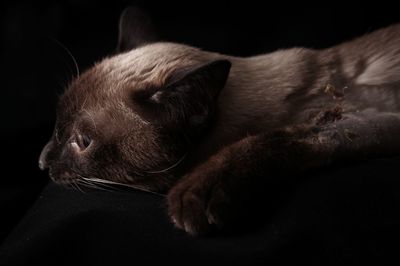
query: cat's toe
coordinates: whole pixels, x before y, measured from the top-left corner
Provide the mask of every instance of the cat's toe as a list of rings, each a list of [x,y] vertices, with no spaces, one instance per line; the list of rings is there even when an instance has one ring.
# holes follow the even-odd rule
[[[220,187],[215,187],[208,200],[207,205],[206,214],[209,224],[212,224],[219,228],[222,228],[229,218],[232,206],[231,207],[231,202],[230,198],[226,192]]]
[[[194,236],[207,234],[210,230],[211,225],[210,220],[207,213],[206,204],[203,197],[199,196],[189,189],[185,190],[177,189],[170,192],[168,196],[168,202],[169,214],[173,223],[174,223],[176,227],[181,229]]]

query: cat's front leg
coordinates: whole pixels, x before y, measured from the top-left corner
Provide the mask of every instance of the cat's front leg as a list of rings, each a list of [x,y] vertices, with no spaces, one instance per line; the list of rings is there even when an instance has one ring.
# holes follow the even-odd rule
[[[317,139],[310,140],[303,137],[309,131],[302,128],[284,130],[270,134],[263,134],[247,137],[223,149],[204,163],[196,168],[173,187],[169,193],[168,198],[169,213],[175,225],[192,235],[208,233],[214,227],[222,227],[236,217],[238,213],[246,209],[245,202],[256,190],[260,191],[258,186],[270,186],[276,182],[268,179],[277,179],[288,173],[323,164],[330,155],[326,145]]]
[[[169,212],[175,225],[193,235],[205,233],[212,227],[216,225],[221,227],[240,211],[243,195],[248,196],[258,187],[274,189],[275,180],[290,176],[295,176],[303,171],[325,165],[333,161],[349,160],[353,161],[357,160],[397,154],[400,152],[400,117],[399,113],[384,113],[367,110],[366,111],[347,115],[340,120],[317,126],[298,126],[271,133],[247,137],[223,149],[185,177],[172,188],[168,196]]]

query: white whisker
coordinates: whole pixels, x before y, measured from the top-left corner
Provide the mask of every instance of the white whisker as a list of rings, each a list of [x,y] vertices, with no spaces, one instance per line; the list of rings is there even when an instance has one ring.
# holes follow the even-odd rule
[[[74,187],[80,191],[80,192],[85,193],[80,187],[78,183],[75,181],[72,183]]]
[[[186,157],[188,153],[187,153],[183,155],[177,162],[170,166],[162,170],[154,171],[145,171],[145,173],[151,174],[155,174],[162,173],[166,172],[178,166]]]
[[[149,189],[145,187],[137,185],[129,184],[122,183],[108,180],[96,178],[88,178],[80,174],[73,170],[72,171],[80,178],[76,181],[83,185],[89,187],[106,191],[119,190],[115,187],[111,185],[123,186],[122,187],[132,188],[138,190],[165,197],[165,195],[152,191]]]
[[[104,184],[112,185],[116,185],[131,188],[143,191],[157,195],[165,197],[165,195],[149,190],[149,189],[142,186],[129,184],[121,183],[108,180],[101,179],[95,178],[85,178],[81,177],[86,181],[89,182],[93,182],[97,184],[98,184],[106,185]]]
[[[75,58],[66,46],[64,45],[59,41],[54,38],[50,37],[50,39],[51,39],[55,42],[67,52],[67,53],[71,58],[73,62],[77,73],[76,73],[78,78],[80,75],[79,67],[78,66],[77,62]]]
[[[82,184],[88,187],[89,187],[101,190],[108,191],[113,191],[105,188],[97,185],[92,182],[90,182],[90,179],[86,178],[82,175],[76,172],[77,171],[72,171],[79,177],[78,181]]]
[[[79,182],[81,182],[81,184],[85,186],[90,188],[95,189],[111,192],[111,190],[107,189],[92,183],[87,181],[85,181],[81,179],[79,179]]]

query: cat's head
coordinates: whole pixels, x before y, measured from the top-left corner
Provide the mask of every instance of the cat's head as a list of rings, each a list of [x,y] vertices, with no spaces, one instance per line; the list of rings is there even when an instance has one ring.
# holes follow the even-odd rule
[[[176,179],[173,169],[175,165],[180,163],[188,152],[195,147],[209,126],[215,114],[219,92],[224,86],[229,75],[230,63],[188,46],[170,43],[157,42],[150,20],[139,9],[129,8],[121,15],[118,54],[105,59],[98,63],[71,82],[59,102],[56,123],[52,138],[44,148],[39,160],[40,169],[49,168],[50,177],[57,183],[68,184],[79,182],[86,182],[90,179],[99,179],[128,184],[154,191],[166,191]]]

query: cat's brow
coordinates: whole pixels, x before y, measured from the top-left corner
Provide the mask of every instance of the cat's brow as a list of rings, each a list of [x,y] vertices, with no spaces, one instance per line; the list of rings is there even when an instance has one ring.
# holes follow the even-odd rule
[[[91,121],[92,121],[94,128],[95,132],[97,132],[97,128],[96,123],[94,119],[92,114],[86,110],[83,111],[88,115],[88,116]]]

